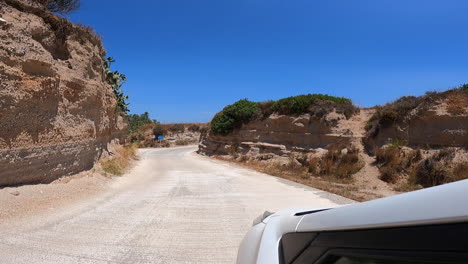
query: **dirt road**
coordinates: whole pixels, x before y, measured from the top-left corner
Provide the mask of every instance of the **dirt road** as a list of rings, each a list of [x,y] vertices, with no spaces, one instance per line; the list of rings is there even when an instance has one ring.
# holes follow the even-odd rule
[[[197,147],[182,147],[169,149],[145,149],[140,151],[140,160],[134,169],[125,176],[112,180],[109,187],[104,193],[72,204],[61,209],[11,222],[0,223],[0,263],[234,263],[237,252],[237,247],[243,236],[250,227],[253,219],[265,210],[274,211],[289,207],[327,206],[352,202],[346,199],[281,179],[269,176],[203,157],[193,153]]]

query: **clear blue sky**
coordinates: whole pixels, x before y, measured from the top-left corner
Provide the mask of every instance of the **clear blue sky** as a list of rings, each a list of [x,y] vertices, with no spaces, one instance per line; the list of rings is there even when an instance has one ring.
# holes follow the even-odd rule
[[[444,90],[468,81],[468,0],[322,0],[154,0],[148,1],[98,0],[82,0],[82,8],[70,16],[73,21],[92,26],[103,38],[108,54],[116,59],[115,69],[127,74],[128,81],[123,88],[130,97],[131,113],[149,112],[152,118],[165,122],[209,121],[214,114],[226,105],[243,98],[258,101],[308,93],[322,93],[349,97],[359,106],[370,106],[389,102],[403,95],[420,95],[429,90]]]

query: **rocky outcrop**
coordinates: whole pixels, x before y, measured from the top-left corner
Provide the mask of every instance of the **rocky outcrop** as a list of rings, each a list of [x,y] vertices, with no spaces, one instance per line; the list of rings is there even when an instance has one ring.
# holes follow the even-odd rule
[[[116,99],[110,86],[105,82],[102,70],[102,57],[106,55],[99,38],[91,30],[71,23],[67,20],[51,14],[40,6],[28,1],[7,0],[0,2],[0,17],[6,21],[0,24],[1,29],[0,42],[0,185],[7,185],[49,182],[61,176],[72,174],[92,168],[96,160],[106,152],[107,145],[112,141],[123,138],[127,126],[120,114],[116,113]]]
[[[307,152],[319,148],[325,148],[331,145],[338,144],[347,145],[353,139],[352,134],[348,131],[341,131],[338,124],[346,119],[344,115],[338,114],[332,112],[324,118],[319,118],[306,114],[298,116],[293,116],[272,114],[267,119],[253,121],[243,125],[226,136],[209,133],[203,137],[199,147],[199,153],[207,155],[229,155],[234,153],[255,156],[268,154],[287,157],[291,152]]]
[[[425,99],[422,103],[397,121],[390,125],[381,125],[364,139],[364,143],[369,151],[376,147],[380,147],[387,144],[397,141],[403,142],[406,145],[415,148],[424,148],[422,149],[453,147],[468,147],[468,107],[463,104],[459,104],[456,112],[450,111],[450,107],[454,107],[453,103],[450,99],[453,93],[457,93],[457,97],[461,97],[466,96],[466,100],[468,100],[467,92],[453,90],[437,95],[437,100]]]

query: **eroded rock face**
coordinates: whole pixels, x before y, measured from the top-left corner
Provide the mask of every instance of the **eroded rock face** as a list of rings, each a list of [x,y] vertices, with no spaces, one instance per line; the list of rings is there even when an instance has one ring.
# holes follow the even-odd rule
[[[240,128],[225,136],[210,133],[202,138],[199,148],[199,153],[207,155],[230,155],[234,153],[255,156],[264,156],[264,154],[269,154],[286,157],[292,152],[308,152],[320,148],[325,148],[330,145],[335,144],[340,144],[347,145],[351,140],[353,135],[345,135],[345,133],[336,133],[337,128],[336,124],[339,119],[345,119],[345,117],[332,113],[335,118],[328,120],[315,118],[308,114],[301,115],[297,117],[284,115],[278,115],[274,114],[264,120],[255,121],[245,124]]]
[[[468,116],[464,114],[457,115],[448,113],[445,108],[447,107],[446,102],[443,100],[429,107],[417,108],[406,117],[403,122],[397,123],[391,126],[380,128],[376,135],[370,135],[363,140],[367,149],[371,151],[375,147],[380,147],[386,144],[394,142],[396,140],[403,141],[409,146],[416,148],[433,148],[456,147],[468,147]]]
[[[116,100],[111,88],[104,80],[102,69],[102,57],[105,53],[98,38],[85,29],[72,24],[45,11],[41,7],[27,1],[17,1],[9,0],[0,2],[0,16],[7,22],[0,25],[0,185],[7,185],[31,183],[49,182],[61,176],[76,173],[93,167],[95,161],[106,151],[107,144],[116,139],[123,138],[127,125],[116,111]],[[63,23],[67,23],[68,29],[63,31]]]

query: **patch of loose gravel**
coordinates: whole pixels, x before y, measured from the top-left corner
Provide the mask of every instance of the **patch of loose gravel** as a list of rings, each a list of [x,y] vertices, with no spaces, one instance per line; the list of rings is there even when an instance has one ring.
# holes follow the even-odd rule
[[[34,215],[52,213],[59,210],[64,206],[73,203],[81,201],[83,199],[88,199],[99,193],[103,192],[107,187],[110,179],[93,172],[88,171],[74,175],[61,178],[49,184],[26,185],[14,187],[6,187],[0,189],[0,221],[22,219],[27,218]]]

